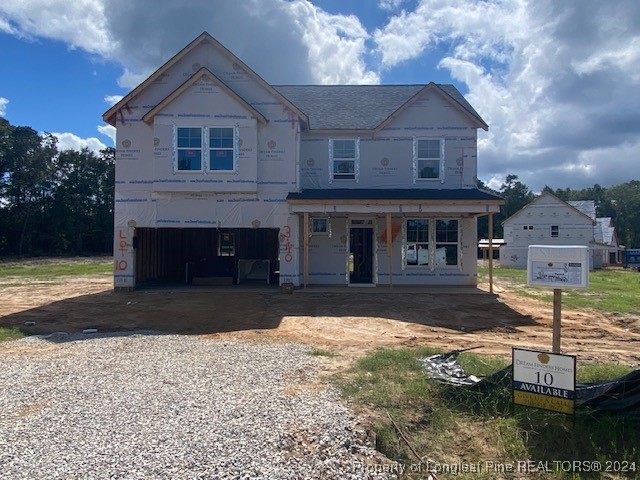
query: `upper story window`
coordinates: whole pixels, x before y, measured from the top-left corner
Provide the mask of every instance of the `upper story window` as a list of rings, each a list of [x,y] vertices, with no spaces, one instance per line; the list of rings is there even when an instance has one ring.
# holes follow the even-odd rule
[[[215,171],[234,171],[234,128],[209,128],[209,169]]]
[[[533,230],[533,225],[524,225],[523,228],[523,230]]]
[[[551,236],[552,238],[556,238],[559,237],[559,226],[557,225],[552,225],[551,228]]]
[[[202,171],[202,128],[177,128],[177,171]]]
[[[332,179],[339,180],[355,180],[357,175],[358,147],[356,139],[332,139],[331,143],[330,152],[332,168],[331,169]]]
[[[444,151],[444,139],[415,139],[415,150],[414,169],[416,179],[441,179],[441,172],[443,171]]]
[[[237,135],[236,128],[232,127],[176,127],[175,132],[176,137],[175,172],[232,172],[236,171],[237,154],[236,149],[236,139]]]

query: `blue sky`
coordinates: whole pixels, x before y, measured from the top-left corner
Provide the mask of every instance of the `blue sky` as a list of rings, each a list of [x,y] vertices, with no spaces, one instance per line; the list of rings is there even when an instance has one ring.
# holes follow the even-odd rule
[[[112,143],[113,130],[101,121],[104,111],[205,29],[271,83],[455,83],[491,127],[479,136],[479,178],[497,188],[510,172],[538,191],[544,186],[580,188],[598,183],[605,186],[637,179],[640,139],[640,73],[640,2],[625,0],[604,2],[592,0],[558,2],[551,0],[299,0],[193,0],[187,3],[167,0],[4,0],[0,6],[0,114],[16,125],[26,125],[58,135],[62,147],[98,149]]]

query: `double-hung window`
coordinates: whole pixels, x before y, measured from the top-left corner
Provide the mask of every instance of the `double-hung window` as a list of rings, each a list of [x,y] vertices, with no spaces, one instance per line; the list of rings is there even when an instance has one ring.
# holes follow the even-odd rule
[[[557,225],[552,225],[551,228],[551,237],[554,238],[558,238],[559,236],[559,226]]]
[[[441,176],[441,165],[443,158],[443,139],[416,139],[416,165],[417,179],[439,179]]]
[[[234,172],[236,168],[236,129],[232,127],[177,127],[175,131],[176,137],[175,172]]]
[[[407,238],[406,261],[408,265],[429,265],[429,219],[408,219],[406,224],[407,228],[406,232]]]
[[[331,159],[333,167],[332,174],[332,178],[338,180],[338,179],[353,180],[356,178],[357,147],[355,139],[332,139],[331,155]]]
[[[459,266],[459,221],[455,219],[428,219],[406,219],[406,244],[405,257],[407,266],[429,266],[432,270],[436,267],[447,266]]]
[[[234,128],[216,128],[209,128],[209,169],[213,171],[234,171]]]
[[[177,132],[177,171],[202,171],[202,128],[186,128],[178,127]]]
[[[458,229],[458,220],[454,219],[436,219],[436,242],[435,247],[436,261],[436,265],[458,265],[458,240],[459,236]]]

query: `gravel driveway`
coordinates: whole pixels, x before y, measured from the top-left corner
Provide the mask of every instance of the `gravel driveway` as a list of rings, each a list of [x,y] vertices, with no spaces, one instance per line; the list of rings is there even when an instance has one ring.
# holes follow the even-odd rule
[[[259,345],[208,340],[193,336],[165,335],[151,331],[122,334],[58,336],[46,340],[32,337],[0,344],[0,478],[208,478],[219,479],[388,478],[364,466],[375,453],[364,439],[363,429],[341,404],[337,392],[316,387],[316,359],[309,355],[309,347],[289,344]]]

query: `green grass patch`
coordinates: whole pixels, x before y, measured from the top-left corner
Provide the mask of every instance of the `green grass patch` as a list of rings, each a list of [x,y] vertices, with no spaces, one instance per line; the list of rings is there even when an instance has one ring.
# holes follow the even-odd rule
[[[639,427],[623,417],[596,416],[586,409],[578,409],[575,417],[512,405],[510,387],[502,385],[487,385],[481,389],[443,385],[425,377],[417,359],[440,352],[434,349],[422,347],[378,350],[363,358],[347,373],[334,379],[345,396],[368,412],[374,412],[377,448],[391,459],[408,465],[420,463],[387,415],[391,417],[420,457],[447,465],[475,463],[485,466],[487,462],[516,465],[518,461],[552,462],[579,459],[604,462],[611,461],[635,462],[639,475],[640,435]],[[507,366],[509,362],[501,357],[482,356],[469,352],[460,355],[459,361],[468,375],[487,376]],[[578,365],[578,381],[587,382],[613,379],[628,373],[631,369],[623,365]],[[486,469],[481,472],[457,472],[455,479],[512,478]],[[560,471],[555,471],[525,478],[601,478],[597,475],[582,476]],[[418,475],[406,474],[404,478],[425,478]]]
[[[316,348],[315,348],[309,352],[309,355],[313,356],[326,357],[333,357],[337,356],[337,354],[328,350]]]
[[[589,277],[589,287],[585,289],[563,289],[563,306],[569,308],[592,309],[605,312],[638,313],[638,298],[640,298],[640,273],[628,270],[611,270],[603,269],[590,272]],[[526,285],[526,269],[505,268],[495,265],[494,270],[494,279],[499,280],[509,280],[514,290],[517,294],[531,298],[536,298],[546,301],[552,301],[551,289],[531,287]],[[488,281],[488,266],[478,266],[478,276],[481,281]]]
[[[59,263],[28,263],[24,265],[20,265],[12,263],[4,265],[0,263],[0,279],[11,277],[17,277],[38,280],[67,276],[79,276],[105,274],[113,273],[113,264],[111,260],[101,260],[82,262],[71,262],[67,263],[63,261]]]
[[[15,327],[0,327],[0,342],[22,338],[27,334],[20,329]]]

